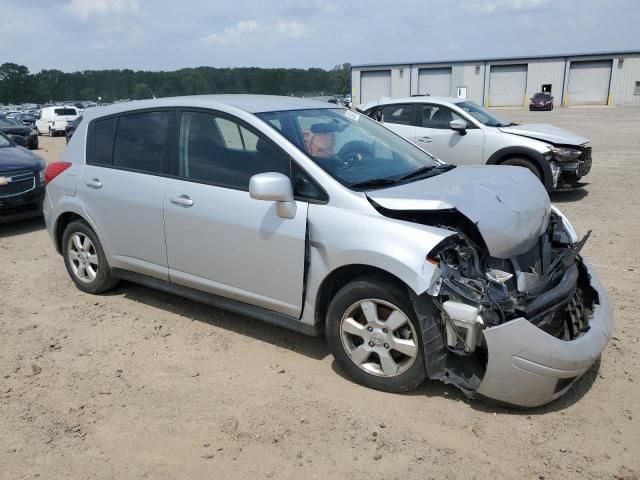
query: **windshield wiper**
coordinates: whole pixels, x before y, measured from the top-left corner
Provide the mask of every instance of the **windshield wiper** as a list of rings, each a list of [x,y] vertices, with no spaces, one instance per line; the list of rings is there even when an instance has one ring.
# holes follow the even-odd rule
[[[398,183],[399,179],[383,178],[375,178],[371,179],[361,182],[355,183],[350,185],[350,188],[367,188],[372,187],[370,188],[389,186]]]
[[[442,170],[449,170],[456,167],[454,165],[442,164],[443,165],[427,166],[421,167],[414,171],[400,178],[401,181],[407,180],[425,175],[426,176],[431,176],[437,174],[442,173]]]

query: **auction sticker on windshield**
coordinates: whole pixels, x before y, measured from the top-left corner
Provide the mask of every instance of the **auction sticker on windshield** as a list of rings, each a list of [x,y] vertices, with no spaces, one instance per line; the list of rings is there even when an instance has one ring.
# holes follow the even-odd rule
[[[357,113],[350,110],[348,110],[345,112],[345,116],[350,119],[357,122],[358,120],[359,122],[360,115]]]

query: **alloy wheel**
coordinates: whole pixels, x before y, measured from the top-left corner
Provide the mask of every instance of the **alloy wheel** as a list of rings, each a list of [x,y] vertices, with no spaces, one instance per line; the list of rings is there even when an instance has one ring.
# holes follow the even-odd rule
[[[377,299],[367,299],[356,302],[347,309],[341,320],[340,331],[343,346],[350,359],[360,368],[370,374],[383,377],[394,377],[407,371],[413,364],[418,356],[418,338],[415,330],[410,320],[400,309],[388,302]]]
[[[79,280],[85,283],[90,283],[95,280],[98,272],[99,263],[98,256],[96,249],[90,238],[82,233],[78,232],[72,234],[69,238],[67,249],[68,256],[72,271]]]

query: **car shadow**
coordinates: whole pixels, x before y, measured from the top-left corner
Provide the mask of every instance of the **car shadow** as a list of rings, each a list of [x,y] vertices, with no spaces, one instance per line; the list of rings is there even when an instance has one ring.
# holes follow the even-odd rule
[[[423,396],[427,398],[441,397],[454,401],[462,401],[466,403],[473,409],[480,412],[491,414],[496,413],[516,415],[542,415],[567,409],[579,401],[591,388],[599,374],[600,360],[598,360],[563,396],[544,406],[529,408],[506,404],[482,397],[470,399],[459,389],[453,385],[436,380],[428,380],[416,389],[398,395],[417,396]],[[331,366],[334,372],[349,381],[353,381],[342,369],[334,359]]]
[[[328,347],[322,338],[312,337],[248,317],[237,314],[211,306],[129,282],[122,281],[114,290],[101,295],[121,295],[130,300],[173,313],[187,320],[200,322],[274,345],[306,356],[320,361],[329,355]]]
[[[550,196],[552,203],[569,203],[581,200],[582,199],[589,195],[588,191],[584,188],[579,188],[571,190],[563,191],[558,191],[552,192]]]
[[[44,229],[45,227],[44,219],[40,216],[35,218],[21,220],[5,223],[0,223],[0,238],[6,238],[29,233]]]

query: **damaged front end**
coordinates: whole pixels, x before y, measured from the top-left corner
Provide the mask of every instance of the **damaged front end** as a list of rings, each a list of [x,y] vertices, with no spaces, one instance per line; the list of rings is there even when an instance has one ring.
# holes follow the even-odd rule
[[[439,276],[426,293],[413,299],[416,310],[425,327],[423,333],[425,356],[429,377],[454,384],[470,396],[477,394],[524,407],[547,403],[563,393],[596,360],[611,334],[612,319],[606,295],[592,272],[579,255],[591,232],[577,242],[573,230],[560,214],[552,210],[546,228],[533,248],[522,254],[506,259],[492,257],[478,236],[466,229],[456,229],[456,233],[435,247],[426,260],[438,267]],[[571,345],[579,342],[595,327],[598,331],[596,341],[590,340],[586,351]],[[606,318],[596,319],[595,310]]]

